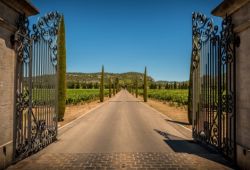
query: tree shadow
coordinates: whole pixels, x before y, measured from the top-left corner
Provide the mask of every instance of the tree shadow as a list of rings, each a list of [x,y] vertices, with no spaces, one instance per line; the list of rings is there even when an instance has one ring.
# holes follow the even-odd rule
[[[165,120],[169,122],[176,123],[183,125],[192,125],[189,123],[178,121],[166,119]]]
[[[194,141],[195,140],[187,140],[177,136],[173,135],[169,133],[154,129],[156,132],[165,138],[164,141],[174,152],[179,153],[184,153],[193,154],[206,159],[219,163],[232,168],[233,166],[234,168],[233,164],[223,157],[224,156],[214,149],[210,149],[207,147],[205,147],[199,143]]]
[[[133,100],[129,101],[126,100],[122,101],[107,101],[111,103],[114,102],[114,103],[116,102],[120,103],[118,102],[128,102],[135,103],[144,102],[142,101],[131,101]]]

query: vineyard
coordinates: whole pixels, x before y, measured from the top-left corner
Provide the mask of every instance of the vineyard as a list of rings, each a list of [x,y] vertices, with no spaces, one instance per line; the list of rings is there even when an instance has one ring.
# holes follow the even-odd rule
[[[151,98],[163,101],[166,101],[175,103],[179,105],[187,105],[188,103],[188,90],[186,89],[149,89],[148,92],[148,97]],[[140,95],[143,95],[143,91],[141,89],[139,92]]]
[[[100,90],[98,89],[67,89],[66,96],[66,104],[75,104],[83,102],[90,101],[94,100],[99,99],[99,94]],[[104,90],[105,97],[106,96],[108,96],[108,90]]]

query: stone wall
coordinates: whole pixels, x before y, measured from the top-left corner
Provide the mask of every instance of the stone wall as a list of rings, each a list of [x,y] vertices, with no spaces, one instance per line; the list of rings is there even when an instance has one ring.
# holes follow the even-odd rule
[[[236,50],[236,87],[237,85],[236,99],[237,103],[236,108],[236,114],[237,112],[236,121],[237,155],[237,161],[240,167],[250,169],[250,122],[249,124],[250,118],[250,89],[249,91],[250,83],[250,27],[247,28],[247,21],[250,26],[250,2],[247,4],[238,11],[233,14],[233,21],[236,25],[236,29],[237,33],[240,38],[240,46]]]
[[[20,13],[24,13],[28,16],[32,15],[37,13],[37,10],[24,0],[1,0],[0,3],[0,170],[6,167],[12,162],[13,154],[13,122],[14,114],[15,103],[14,105],[15,99],[15,77],[16,59],[16,55],[11,42],[11,36],[13,36],[16,31],[16,22]]]
[[[0,39],[0,95],[1,93],[0,102],[0,137],[1,135],[0,142],[0,169],[4,167],[8,164],[10,163],[12,156],[12,148],[13,124],[14,92],[14,81],[15,59],[15,54],[13,50],[7,47],[6,48],[5,40],[1,38]]]
[[[226,0],[216,8],[212,13],[217,16],[225,17],[226,14],[232,16],[232,18],[236,34],[240,37],[240,46],[236,48],[236,141],[237,145],[236,152],[237,152],[236,157],[236,162],[238,166],[242,169],[250,169],[250,122],[249,124],[250,118],[250,89],[249,91],[250,83],[250,0]]]
[[[13,34],[15,30],[14,22],[17,17],[17,13],[4,3],[0,1],[0,30],[0,95],[1,93],[0,102],[0,137],[1,135],[0,142],[0,169],[4,168],[11,163],[12,157],[12,149],[13,144],[12,140],[13,132],[13,123],[14,93],[15,59],[15,53],[10,42],[10,38]]]

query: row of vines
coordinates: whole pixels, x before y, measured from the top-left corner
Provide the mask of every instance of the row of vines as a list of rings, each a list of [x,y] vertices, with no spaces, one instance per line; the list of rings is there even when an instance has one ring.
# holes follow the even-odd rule
[[[98,89],[67,89],[66,96],[66,104],[77,104],[83,102],[91,101],[99,99],[100,94],[100,90]],[[107,96],[109,95],[109,92],[106,88],[104,91],[104,95]]]
[[[164,101],[175,103],[179,105],[187,105],[188,103],[188,90],[186,89],[149,89],[148,92],[148,97],[150,98],[159,100]],[[139,90],[139,94],[142,95],[143,95],[143,90]]]

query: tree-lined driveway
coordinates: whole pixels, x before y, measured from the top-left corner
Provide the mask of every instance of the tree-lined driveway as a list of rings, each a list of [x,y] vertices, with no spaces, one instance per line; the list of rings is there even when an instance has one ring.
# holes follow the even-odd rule
[[[10,167],[9,169],[86,169],[228,169],[228,162],[222,158],[219,154],[210,152],[202,147],[194,143],[191,138],[191,131],[179,125],[166,121],[167,117],[156,111],[130,94],[124,89],[113,98],[99,106],[99,107],[73,122],[61,128],[59,131],[58,141],[57,141],[38,153]]]

